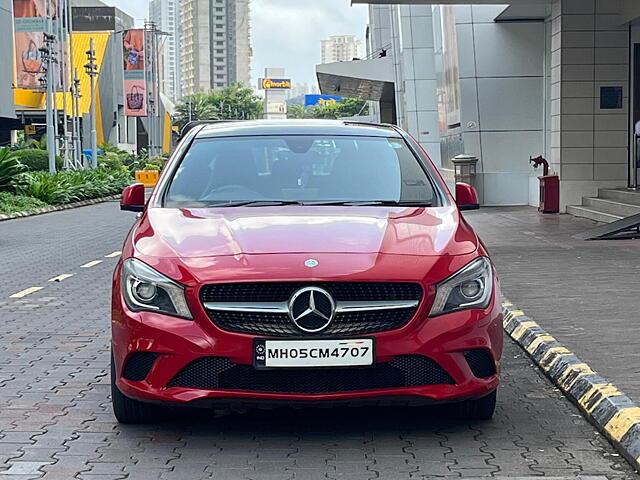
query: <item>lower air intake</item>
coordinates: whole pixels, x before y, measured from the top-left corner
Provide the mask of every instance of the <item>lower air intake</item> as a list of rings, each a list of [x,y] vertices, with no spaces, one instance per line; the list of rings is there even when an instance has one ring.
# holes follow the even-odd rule
[[[371,367],[361,368],[320,369],[313,368],[278,370],[257,370],[253,366],[236,364],[225,358],[217,357],[204,357],[191,362],[171,380],[167,387],[183,387],[205,389],[239,390],[257,392],[314,394],[408,387],[441,384],[454,384],[453,380],[445,370],[430,358],[418,355],[405,355],[397,357],[391,362],[377,364]]]
[[[129,356],[125,365],[122,376],[127,380],[136,381],[142,381],[146,378],[154,363],[157,356],[157,353],[147,352],[135,352]]]
[[[476,349],[465,352],[465,357],[473,374],[478,378],[488,378],[496,374],[495,362],[489,352],[483,349]]]

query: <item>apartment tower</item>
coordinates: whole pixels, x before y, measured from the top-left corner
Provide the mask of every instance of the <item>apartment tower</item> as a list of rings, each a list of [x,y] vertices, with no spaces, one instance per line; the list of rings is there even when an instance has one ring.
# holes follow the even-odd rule
[[[354,35],[334,35],[329,37],[329,39],[321,40],[321,63],[323,64],[337,62],[350,61],[361,57],[361,41],[357,39]]]
[[[180,42],[181,46],[180,58],[181,64],[181,94],[186,95],[215,88],[222,88],[239,81],[248,87],[251,83],[250,66],[252,54],[250,36],[250,0],[181,0]]]
[[[181,83],[180,66],[179,29],[180,25],[179,0],[151,0],[149,8],[149,17],[151,21],[155,23],[157,28],[162,31],[167,33],[167,37],[163,37],[162,43],[163,47],[161,81],[161,90],[174,101],[178,100],[180,96],[179,88]]]

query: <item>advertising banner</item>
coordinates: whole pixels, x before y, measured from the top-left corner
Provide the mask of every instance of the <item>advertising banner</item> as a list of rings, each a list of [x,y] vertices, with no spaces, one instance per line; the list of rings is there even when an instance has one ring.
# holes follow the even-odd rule
[[[145,72],[145,39],[144,30],[140,29],[133,29],[123,32],[124,86],[124,92],[125,116],[147,116],[147,98]]]
[[[291,89],[292,86],[291,79],[281,79],[267,78],[259,79],[259,88],[266,90],[272,90],[276,89],[280,90],[287,89]]]
[[[325,95],[315,94],[306,94],[305,97],[305,107],[316,106],[323,106],[328,105],[335,104],[341,101],[344,98],[340,96]]]
[[[57,74],[55,80],[55,88],[59,90],[62,85],[62,77],[66,70],[66,48],[61,48],[59,22],[59,11],[64,0],[13,0],[14,14],[16,71],[16,88],[39,89],[43,86],[40,81],[44,74],[42,54],[39,50],[45,47],[44,32],[50,32],[55,35],[58,40],[53,46],[57,51]]]

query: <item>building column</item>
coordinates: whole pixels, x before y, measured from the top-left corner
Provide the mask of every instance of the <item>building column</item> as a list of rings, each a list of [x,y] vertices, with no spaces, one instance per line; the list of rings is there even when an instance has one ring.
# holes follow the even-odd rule
[[[597,188],[625,186],[627,181],[629,124],[629,52],[628,27],[619,25],[619,16],[622,6],[622,0],[556,0],[553,6],[551,52],[551,168],[561,177],[561,212],[569,205],[579,205],[583,196],[597,196]],[[611,105],[601,105],[601,93],[614,92],[621,87],[623,99],[621,108]]]
[[[399,115],[399,124],[418,140],[437,166],[441,166],[441,154],[438,110],[432,9],[431,5],[405,5],[392,8],[398,8],[396,18],[399,50],[397,55],[399,62],[397,70],[396,88],[399,90],[401,102],[404,107]]]

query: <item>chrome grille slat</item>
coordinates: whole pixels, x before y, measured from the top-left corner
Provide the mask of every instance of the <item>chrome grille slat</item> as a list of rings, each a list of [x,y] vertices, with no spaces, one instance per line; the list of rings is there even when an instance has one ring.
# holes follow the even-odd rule
[[[389,282],[257,282],[253,283],[221,284],[204,285],[200,295],[203,306],[213,323],[222,329],[242,333],[280,337],[310,335],[296,328],[289,317],[289,299],[299,289],[311,286],[319,287],[329,292],[335,300],[336,310],[333,322],[318,334],[337,336],[351,336],[397,329],[407,324],[415,314],[423,295],[421,285],[413,283]]]
[[[248,313],[288,313],[288,304],[285,302],[256,302],[252,303],[244,302],[203,302],[205,309],[213,311],[243,312]],[[395,301],[388,301],[354,301],[356,302],[340,301],[336,302],[336,313],[351,312],[388,310],[411,308],[417,307],[419,300],[405,301],[406,300]]]

